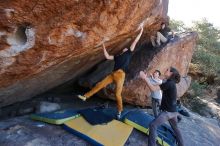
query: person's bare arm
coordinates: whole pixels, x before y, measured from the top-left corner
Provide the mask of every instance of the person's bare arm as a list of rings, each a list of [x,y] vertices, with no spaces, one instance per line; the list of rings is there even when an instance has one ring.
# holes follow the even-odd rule
[[[113,60],[114,58],[114,56],[113,55],[109,55],[109,54],[106,50],[104,43],[101,45],[103,46],[103,50],[105,58],[109,60]]]
[[[140,73],[140,77],[144,80],[151,91],[155,91],[160,89],[160,87],[159,86],[155,86],[151,84],[149,80],[147,78],[147,74],[145,74],[142,70]]]
[[[134,41],[130,47],[130,51],[133,52],[137,43],[139,40],[143,32],[143,26],[144,25],[140,26],[140,32],[137,37],[136,37]]]

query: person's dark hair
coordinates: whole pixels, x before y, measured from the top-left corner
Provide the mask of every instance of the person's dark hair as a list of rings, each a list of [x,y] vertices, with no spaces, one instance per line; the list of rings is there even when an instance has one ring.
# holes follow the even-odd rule
[[[160,77],[161,73],[159,70],[155,70],[156,73],[157,71]]]
[[[166,23],[164,22],[163,21],[160,25],[162,26],[164,23],[166,26]]]
[[[170,72],[172,72],[172,74],[169,79],[171,79],[175,81],[177,83],[181,82],[180,81],[180,75],[177,69],[173,67],[170,67]]]

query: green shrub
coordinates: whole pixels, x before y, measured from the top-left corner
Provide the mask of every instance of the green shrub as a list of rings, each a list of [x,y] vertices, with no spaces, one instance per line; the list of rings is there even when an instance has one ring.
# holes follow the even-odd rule
[[[194,91],[194,94],[185,94],[183,99],[182,97],[182,101],[186,107],[192,110],[192,111],[197,113],[203,116],[207,115],[206,114],[207,108],[208,108],[207,103],[205,103],[199,98],[197,98],[203,94],[203,88],[204,90],[207,86],[206,84],[202,84],[196,81],[192,81],[190,88],[190,89]]]
[[[206,74],[217,74],[217,73],[220,69],[220,56],[213,53],[204,49],[198,48],[197,48],[193,56],[192,62],[198,64],[199,64],[201,70]]]
[[[200,96],[202,93],[203,89],[204,89],[208,86],[206,84],[202,84],[196,81],[192,81],[190,88],[195,92],[195,96],[194,94],[195,98],[196,96]]]
[[[198,44],[193,56],[192,62],[200,65],[200,69],[207,75],[212,74],[216,75],[220,70],[220,32],[219,28],[217,28],[211,23],[206,20],[208,19],[203,18],[202,20],[194,22],[192,27],[190,28],[186,27],[184,23],[182,21],[172,20],[170,22],[170,28],[177,32],[188,31],[192,30],[197,31],[197,32],[199,36]]]

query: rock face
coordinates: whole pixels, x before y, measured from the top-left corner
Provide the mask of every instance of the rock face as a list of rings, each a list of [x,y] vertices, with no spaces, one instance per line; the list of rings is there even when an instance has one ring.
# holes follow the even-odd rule
[[[38,94],[48,90],[78,76],[86,71],[99,62],[104,58],[100,45],[104,38],[106,45],[110,52],[114,54],[120,51],[123,46],[131,44],[130,42],[136,34],[135,31],[140,24],[145,21],[145,34],[147,31],[148,39],[150,34],[159,28],[162,21],[167,20],[168,0],[125,0],[121,1],[113,0],[104,0],[76,1],[69,0],[63,1],[57,0],[47,1],[41,0],[37,1],[17,0],[12,1],[1,1],[0,4],[0,90],[0,107],[8,105],[16,102],[25,100]]]
[[[202,146],[206,146],[210,145],[217,146],[219,145],[220,135],[219,137],[220,123],[216,119],[206,118],[207,117],[202,117],[194,113],[190,113],[190,117],[189,118],[185,118],[184,116],[183,120],[179,123],[180,130],[182,134],[184,142],[184,145],[189,146],[198,145]]]

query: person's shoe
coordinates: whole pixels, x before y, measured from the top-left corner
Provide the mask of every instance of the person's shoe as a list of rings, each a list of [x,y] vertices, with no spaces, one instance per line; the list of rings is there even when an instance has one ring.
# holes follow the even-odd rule
[[[177,117],[177,122],[179,123],[182,119],[182,118],[179,114]]]
[[[118,119],[116,120],[120,120],[121,116],[121,113],[118,113],[116,118]]]
[[[190,117],[189,111],[188,113],[186,110],[182,109],[178,111],[179,113],[187,117]]]
[[[86,97],[82,95],[78,95],[78,99],[79,98],[84,101],[86,101]]]

